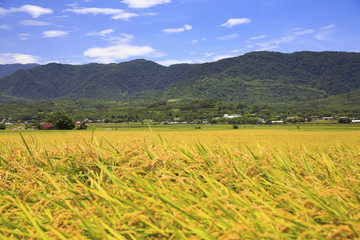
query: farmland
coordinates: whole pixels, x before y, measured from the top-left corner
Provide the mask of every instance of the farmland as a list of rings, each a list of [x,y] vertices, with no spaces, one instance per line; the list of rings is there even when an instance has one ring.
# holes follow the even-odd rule
[[[243,126],[239,129],[221,126],[204,127],[196,130],[187,126],[130,129],[82,131],[27,131],[21,132],[7,131],[0,134],[0,238],[9,239],[210,239],[352,239],[360,237],[360,128],[355,125],[341,126],[336,124],[323,126],[309,125],[296,128],[296,126],[255,128]]]

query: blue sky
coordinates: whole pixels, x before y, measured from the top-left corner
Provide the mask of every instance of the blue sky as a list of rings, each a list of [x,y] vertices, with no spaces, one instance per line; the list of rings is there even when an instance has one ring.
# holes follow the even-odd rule
[[[45,64],[51,62],[74,64],[84,64],[92,62],[107,63],[116,63],[141,58],[152,60],[164,65],[179,63],[199,63],[215,61],[222,58],[241,55],[248,52],[265,50],[288,53],[298,51],[339,51],[360,52],[360,0],[156,0],[6,0],[0,0],[0,64],[21,63],[35,63]]]

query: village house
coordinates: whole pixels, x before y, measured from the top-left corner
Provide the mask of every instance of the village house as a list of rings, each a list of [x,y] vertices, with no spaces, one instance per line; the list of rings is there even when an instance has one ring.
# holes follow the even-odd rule
[[[310,116],[310,118],[314,121],[320,120],[322,118],[319,116]]]
[[[227,118],[231,118],[229,119],[241,117],[243,116],[236,114],[232,115],[224,114],[224,116],[222,117]]]
[[[80,130],[87,130],[87,124],[86,126],[85,122],[80,123],[82,122],[77,122],[76,124],[75,122],[75,127],[79,127]]]
[[[327,121],[336,120],[336,118],[334,117],[324,117],[321,119]]]
[[[27,128],[23,126],[18,126],[20,127],[12,128],[12,130],[27,130]]]
[[[50,123],[41,123],[34,127],[34,130],[55,130],[56,128],[54,124]]]
[[[85,123],[92,123],[94,121],[90,120],[92,119],[86,118],[84,120]]]
[[[281,120],[277,120],[279,121],[270,121],[274,124],[281,124],[285,123]]]

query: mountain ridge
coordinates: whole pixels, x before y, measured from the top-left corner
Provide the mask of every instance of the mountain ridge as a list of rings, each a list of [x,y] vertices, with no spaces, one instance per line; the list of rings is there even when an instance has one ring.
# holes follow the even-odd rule
[[[333,96],[347,94],[360,89],[360,53],[342,52],[316,52],[306,51],[290,53],[264,52],[252,52],[236,57],[228,58],[213,62],[198,64],[177,64],[166,67],[154,62],[143,59],[139,59],[115,64],[100,64],[94,63],[82,65],[73,65],[53,63],[36,67],[28,70],[20,70],[12,74],[0,78],[0,101],[9,101],[19,99],[23,101],[34,101],[47,100],[59,98],[121,100],[127,101],[146,100],[153,101],[160,100],[192,98],[213,98],[224,101],[240,101],[252,104],[266,102],[277,105],[323,99]]]

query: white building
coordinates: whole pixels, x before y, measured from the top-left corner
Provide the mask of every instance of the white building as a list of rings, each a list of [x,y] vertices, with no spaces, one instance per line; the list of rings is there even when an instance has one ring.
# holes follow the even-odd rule
[[[243,117],[240,115],[236,114],[232,115],[224,114],[224,116],[222,117],[227,118],[231,118],[229,119],[234,118]]]
[[[272,121],[273,124],[283,124],[283,121],[281,120],[277,121]]]

